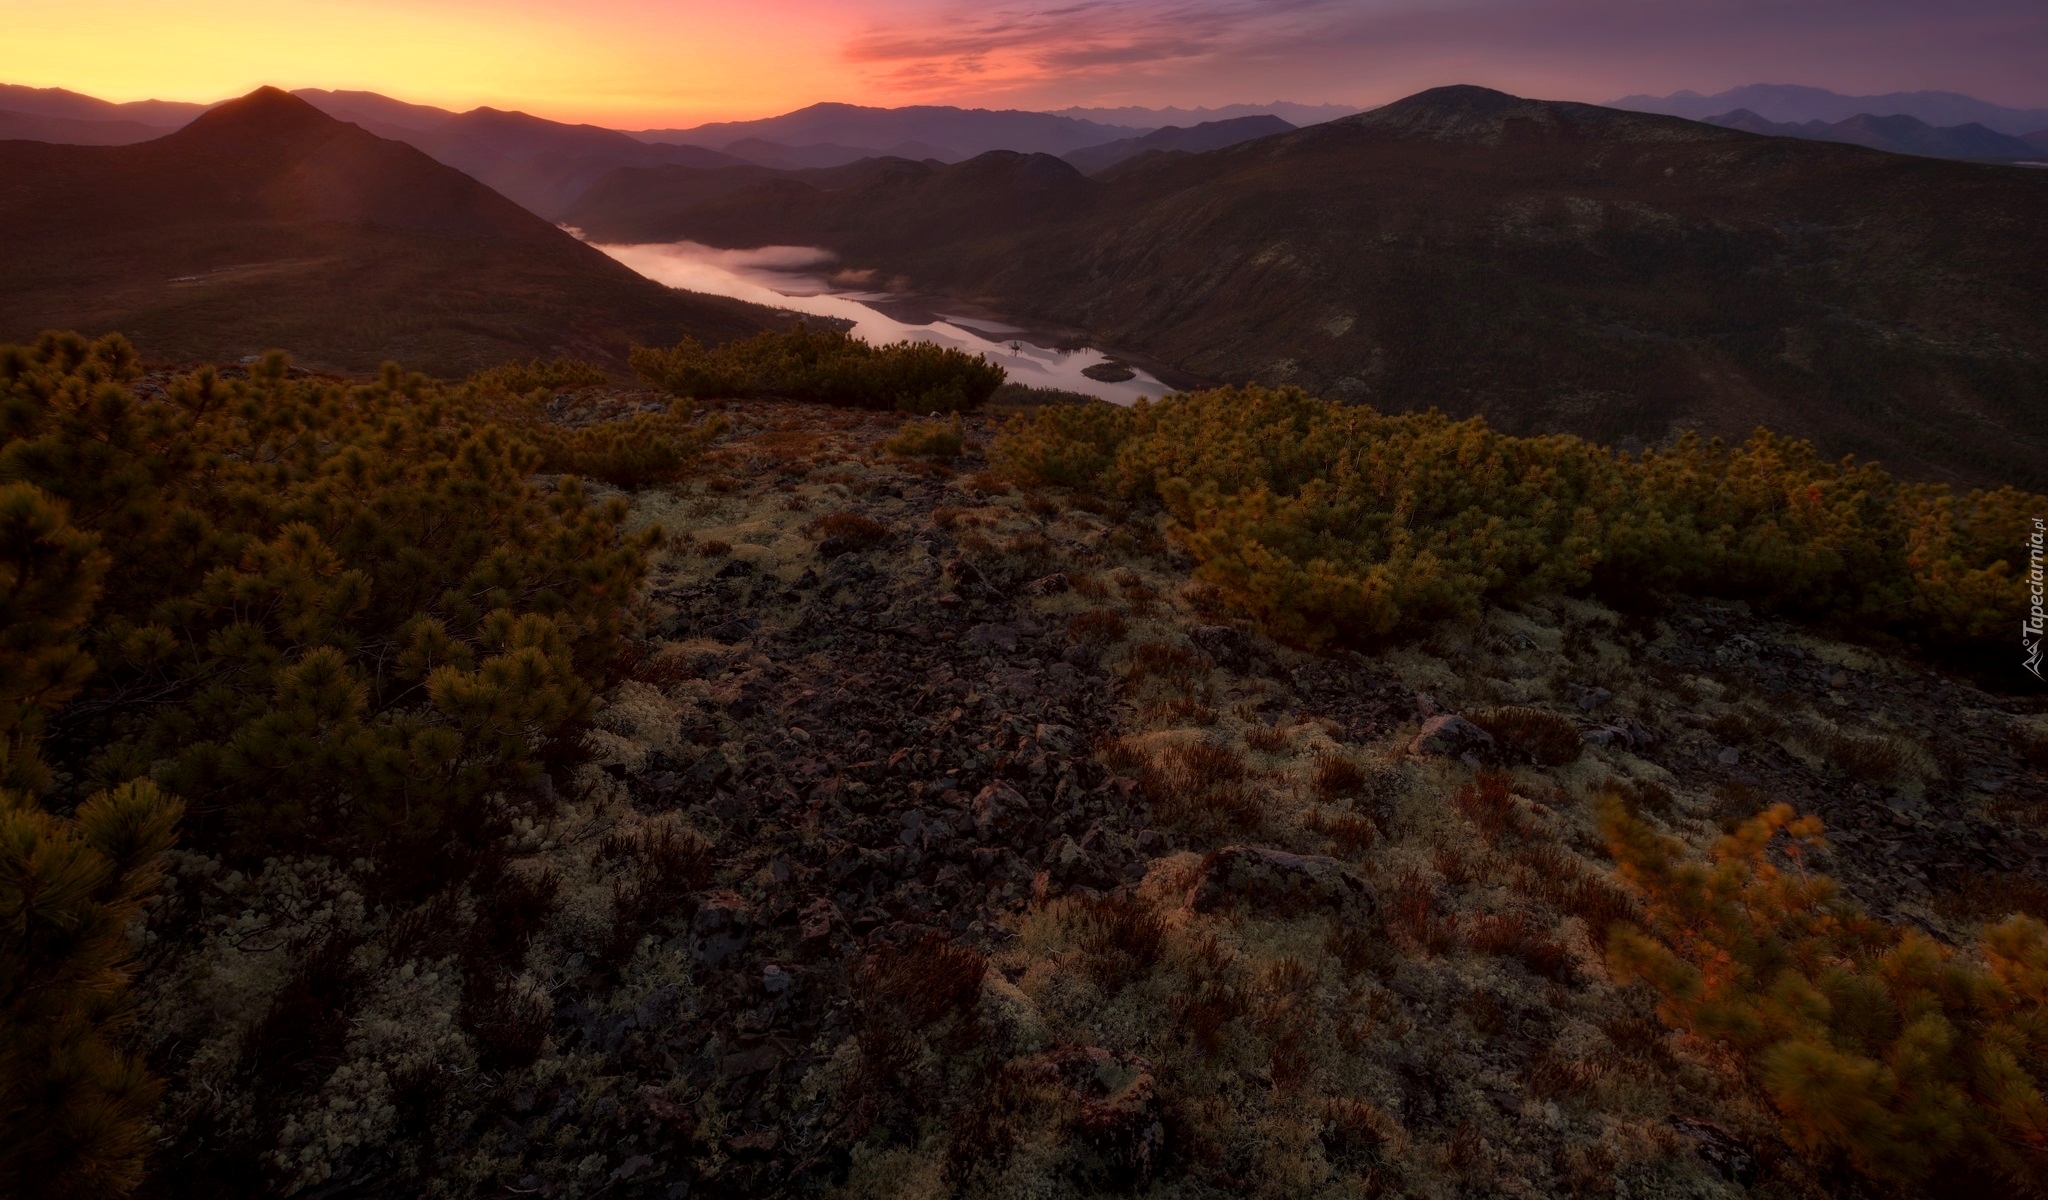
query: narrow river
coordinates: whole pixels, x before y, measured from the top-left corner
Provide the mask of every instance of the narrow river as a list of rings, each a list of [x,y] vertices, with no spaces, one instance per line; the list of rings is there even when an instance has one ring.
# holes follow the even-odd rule
[[[1004,368],[1011,382],[1085,393],[1123,405],[1174,390],[1141,370],[1125,382],[1102,382],[1085,376],[1082,370],[1109,361],[1109,356],[1096,349],[1062,350],[1035,345],[1022,328],[983,319],[941,315],[922,325],[891,317],[870,303],[887,299],[886,295],[839,289],[827,274],[834,259],[830,252],[815,248],[782,246],[743,250],[723,250],[689,242],[595,246],[646,277],[669,286],[854,322],[851,332],[875,345],[910,340],[933,342],[984,355]]]

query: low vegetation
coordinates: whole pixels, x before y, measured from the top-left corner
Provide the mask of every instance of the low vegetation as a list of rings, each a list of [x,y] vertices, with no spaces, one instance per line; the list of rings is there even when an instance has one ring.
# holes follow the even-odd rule
[[[1804,1152],[1843,1159],[1871,1178],[1925,1195],[2035,1194],[2048,1182],[2048,1043],[2048,924],[2017,914],[1984,928],[1974,954],[1960,955],[1916,930],[1901,931],[1871,920],[1840,897],[1833,879],[1808,869],[1805,861],[1821,843],[1821,822],[1777,804],[1719,841],[1706,862],[1629,814],[1620,796],[1603,800],[1603,825],[1620,872],[1642,898],[1646,923],[1617,925],[1609,941],[1609,960],[1618,980],[1644,980],[1663,996],[1662,1014],[1681,1028],[1739,1050],[1785,1120],[1790,1142]]]
[[[0,901],[9,932],[4,1070],[10,1106],[5,1154],[10,1177],[70,1182],[66,1195],[116,1194],[135,1182],[152,1091],[137,1067],[105,1042],[124,1014],[125,924],[147,893],[174,823],[186,847],[249,861],[293,853],[355,860],[387,900],[467,878],[482,844],[517,816],[520,797],[544,780],[548,756],[587,719],[654,537],[622,531],[623,504],[595,504],[572,478],[545,492],[530,481],[543,455],[450,390],[392,367],[367,386],[293,378],[277,355],[236,379],[205,368],[149,399],[129,390],[140,370],[126,341],[50,335],[34,346],[0,349],[6,570],[7,848],[0,866]]]
[[[464,388],[466,402],[533,445],[541,453],[541,471],[597,480],[628,490],[676,480],[724,428],[720,420],[695,421],[694,403],[685,397],[673,401],[664,412],[637,411],[623,418],[568,427],[549,418],[548,407],[560,393],[604,385],[608,378],[598,365],[569,359],[504,366],[472,375]]]
[[[896,434],[883,443],[884,449],[894,454],[949,460],[959,455],[963,447],[964,437],[957,413],[949,420],[916,420],[905,423]]]
[[[685,399],[768,396],[863,408],[945,414],[983,405],[1005,380],[1002,368],[976,355],[926,342],[905,342],[877,347],[843,332],[800,324],[787,331],[773,331],[708,349],[690,338],[670,349],[636,349],[631,365],[650,383]]]
[[[1487,603],[1554,592],[1585,592],[1626,604],[1652,593],[1722,596],[1966,653],[2005,648],[2023,589],[2016,557],[2041,499],[2012,488],[1955,495],[1942,486],[1900,483],[1875,467],[1822,462],[1809,445],[1760,431],[1739,447],[1687,437],[1668,449],[1629,457],[1571,436],[1517,437],[1432,413],[1395,415],[1315,399],[1295,390],[1246,388],[1178,396],[1133,408],[1049,407],[1013,422],[995,452],[1016,478],[1161,503],[1196,562],[1196,574],[1282,639],[1305,646],[1374,644],[1446,619],[1473,617]]]
[[[885,413],[893,351],[846,351],[856,382],[828,406],[725,396],[710,369],[836,372],[841,337],[797,330],[735,351],[642,354],[680,373],[672,404],[571,360],[529,361],[443,384],[393,368],[356,384],[294,371],[277,355],[250,367],[145,374],[125,341],[53,335],[0,356],[0,1196],[418,1195],[955,1197],[1819,1196],[2028,1194],[2048,1188],[2048,831],[2040,714],[1899,656],[1898,645],[1968,657],[2010,625],[2019,492],[1947,494],[1769,437],[1622,456],[1570,438],[1517,438],[1433,415],[1390,417],[1282,391],[1219,391],[1137,406],[1030,403],[997,440],[990,413]],[[584,477],[633,493],[595,500]]]

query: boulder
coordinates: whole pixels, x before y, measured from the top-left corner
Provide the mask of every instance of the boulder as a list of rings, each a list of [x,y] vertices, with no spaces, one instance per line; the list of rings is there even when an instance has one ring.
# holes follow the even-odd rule
[[[828,898],[820,897],[810,902],[800,913],[799,936],[803,942],[813,944],[824,943],[836,930],[845,928],[845,921],[838,907]]]
[[[1093,1047],[1066,1047],[1041,1057],[1042,1071],[1063,1083],[1080,1103],[1068,1126],[1077,1148],[1071,1168],[1078,1181],[1092,1190],[1128,1192],[1141,1190],[1150,1184],[1165,1155],[1166,1131],[1153,1070],[1149,1061],[1132,1054]]]
[[[717,966],[745,947],[753,914],[744,899],[731,890],[721,890],[711,894],[701,903],[691,922],[691,952],[693,960],[704,967]]]
[[[1250,668],[1253,658],[1252,642],[1242,631],[1227,625],[1199,625],[1188,630],[1190,639],[1219,665],[1227,669],[1241,673]]]
[[[991,623],[978,625],[969,630],[963,640],[967,646],[984,653],[1010,653],[1016,649],[1019,641],[1019,630],[1012,625]]]
[[[1493,756],[1497,750],[1496,741],[1490,733],[1457,714],[1440,714],[1427,719],[1409,748],[1411,752],[1419,755],[1464,758],[1470,756],[1483,760]]]
[[[1377,898],[1372,886],[1348,864],[1327,856],[1297,854],[1264,847],[1230,846],[1211,853],[1203,864],[1200,877],[1188,894],[1186,904],[1197,912],[1210,912],[1238,903],[1259,911],[1289,915],[1312,911],[1326,911],[1353,917],[1373,917],[1377,911]]]
[[[712,627],[706,631],[708,636],[720,642],[731,644],[749,639],[760,627],[759,619],[749,617],[735,617]]]

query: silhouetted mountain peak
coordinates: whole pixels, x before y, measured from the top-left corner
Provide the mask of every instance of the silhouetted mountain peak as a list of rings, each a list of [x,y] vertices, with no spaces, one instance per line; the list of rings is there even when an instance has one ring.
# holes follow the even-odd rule
[[[1436,140],[1499,144],[1513,124],[1517,137],[1548,136],[1667,141],[1712,138],[1724,135],[1691,122],[1577,103],[1529,99],[1474,85],[1455,85],[1430,89],[1363,113],[1310,129],[1365,129]]]
[[[1374,112],[1390,114],[1413,112],[1439,115],[1498,114],[1532,102],[1505,92],[1476,85],[1448,85],[1423,91],[1393,102]]]
[[[202,114],[171,136],[187,143],[279,138],[299,135],[309,131],[335,128],[342,124],[304,100],[276,87],[264,86],[238,99],[224,103]]]
[[[1064,160],[1050,154],[995,150],[984,153],[950,168],[956,177],[962,179],[1011,182],[1038,185],[1067,183],[1080,178],[1080,173]]]

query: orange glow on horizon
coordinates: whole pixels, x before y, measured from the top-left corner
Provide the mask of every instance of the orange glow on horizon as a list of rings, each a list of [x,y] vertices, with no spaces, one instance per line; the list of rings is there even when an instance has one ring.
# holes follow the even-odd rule
[[[464,0],[320,0],[286,5],[272,0],[30,0],[9,18],[10,63],[1,82],[70,90],[117,102],[147,99],[214,102],[266,85],[374,91],[401,100],[462,110],[481,105],[524,110],[547,118],[633,128],[763,116],[822,100],[869,94],[871,103],[901,103],[873,93],[839,49],[852,31],[840,5],[810,0],[775,0],[746,7],[602,0],[572,6],[515,0],[497,5]]]
[[[1841,22],[1830,5],[1753,5],[1734,0],[1342,0],[1123,0],[1085,5],[1062,0],[223,0],[4,0],[8,54],[0,82],[70,89],[106,99],[220,101],[264,85],[361,90],[462,111],[483,104],[621,128],[656,128],[768,116],[825,100],[887,107],[920,103],[1045,110],[1076,106],[1193,106],[1269,102],[1376,104],[1444,83],[1475,83],[1533,96],[1601,103],[1632,92],[1715,91],[1761,81],[1795,82],[1855,94],[1937,88],[2022,107],[2048,105],[2038,61],[2048,30],[2038,0],[1903,0]]]

